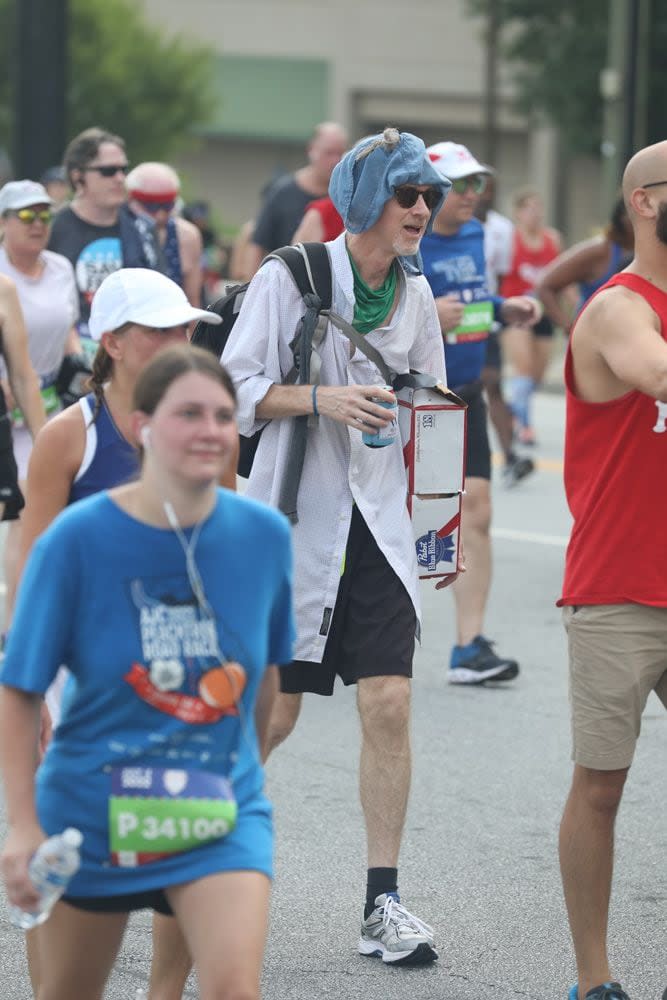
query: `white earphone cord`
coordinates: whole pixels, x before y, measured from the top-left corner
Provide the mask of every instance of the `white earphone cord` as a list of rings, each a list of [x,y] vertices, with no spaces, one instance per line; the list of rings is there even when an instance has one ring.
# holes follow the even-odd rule
[[[217,658],[222,668],[226,671],[228,661],[219,646],[216,616],[205,594],[202,578],[195,562],[194,553],[203,522],[199,521],[194,527],[189,543],[184,534],[172,505],[169,500],[163,500],[162,504],[169,524],[179,541],[185,555],[187,576],[200,609],[204,615],[213,625],[214,654]],[[249,737],[246,713],[241,698],[236,698],[236,685],[230,677],[230,685],[233,695],[234,705],[238,713],[242,737],[253,755],[257,763],[261,768],[262,764]]]

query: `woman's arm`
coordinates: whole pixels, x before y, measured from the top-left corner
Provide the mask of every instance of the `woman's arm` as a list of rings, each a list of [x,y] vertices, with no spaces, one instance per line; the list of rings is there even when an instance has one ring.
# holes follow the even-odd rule
[[[279,691],[279,679],[278,668],[274,665],[268,665],[258,691],[255,707],[255,723],[262,762],[267,760],[269,749],[267,742],[270,718],[275,699]]]
[[[2,333],[2,350],[7,368],[9,382],[14,396],[21,409],[30,433],[34,439],[46,420],[43,402],[41,397],[39,381],[32,365],[28,350],[28,340],[16,288],[10,280],[3,277],[0,287],[0,322]]]
[[[567,330],[571,323],[571,317],[561,304],[560,297],[569,286],[593,280],[601,273],[600,265],[608,251],[608,243],[598,237],[577,244],[554,260],[545,270],[536,286],[535,292],[544,305],[547,316],[557,325]]]
[[[82,352],[82,346],[80,337],[76,325],[73,325],[71,328],[64,346],[64,355],[79,354]]]
[[[73,406],[57,416],[45,426],[36,439],[29,463],[26,494],[27,500],[22,516],[21,546],[19,551],[18,574],[19,579],[34,542],[67,505],[72,483],[82,461],[85,445],[85,431],[82,411],[78,406]]]
[[[226,467],[219,481],[219,485],[232,491],[236,491],[238,466],[240,450],[240,444],[238,434],[236,437],[234,448]]]
[[[34,775],[37,763],[37,737],[41,696],[3,685],[0,689],[0,762],[9,827],[8,835],[0,857],[0,865],[10,903],[27,910],[37,905],[39,898],[28,876],[28,866],[30,859],[45,836],[38,819],[35,806]]]

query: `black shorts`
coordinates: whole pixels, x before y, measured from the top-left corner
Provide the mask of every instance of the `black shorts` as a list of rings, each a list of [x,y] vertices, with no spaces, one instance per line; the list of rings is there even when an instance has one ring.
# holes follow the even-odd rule
[[[486,345],[486,353],[484,366],[493,369],[501,370],[502,366],[502,362],[501,349],[499,335],[497,331],[490,331]]]
[[[543,338],[549,338],[553,336],[554,332],[554,325],[551,319],[544,314],[541,319],[532,327],[532,331],[533,335]]]
[[[280,670],[281,690],[285,693],[313,693],[324,695],[332,695],[336,676],[340,676],[345,685],[355,684],[361,678],[392,675],[411,677],[417,620],[413,604],[403,584],[388,563],[355,504],[346,548],[345,567],[340,582],[322,662],[294,661]]]
[[[474,382],[452,389],[468,404],[467,415],[466,451],[466,477],[475,477],[487,480],[491,480],[491,455],[487,424],[487,408],[482,392],[482,382]]]
[[[173,916],[173,912],[164,890],[153,890],[136,893],[102,897],[74,897],[65,895],[61,897],[62,901],[75,908],[86,912],[103,913],[129,913],[137,910],[151,909],[165,916]]]
[[[1,519],[5,521],[16,520],[25,503],[18,481],[18,472],[13,450],[11,422],[6,410],[4,396],[0,388],[0,504],[4,504],[4,511]]]

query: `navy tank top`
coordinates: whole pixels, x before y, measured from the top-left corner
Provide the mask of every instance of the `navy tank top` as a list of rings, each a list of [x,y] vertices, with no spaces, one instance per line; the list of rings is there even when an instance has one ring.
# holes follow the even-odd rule
[[[135,478],[139,470],[139,452],[123,436],[118,429],[105,403],[101,407],[95,420],[93,421],[96,403],[95,395],[91,393],[79,400],[78,404],[82,411],[86,433],[86,442],[82,463],[72,484],[68,502],[70,504],[101,491],[120,485]]]

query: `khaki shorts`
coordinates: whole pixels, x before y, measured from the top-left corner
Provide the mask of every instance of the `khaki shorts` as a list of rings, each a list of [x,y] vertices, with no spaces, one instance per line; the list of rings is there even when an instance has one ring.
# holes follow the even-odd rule
[[[641,726],[641,717],[651,691],[653,690],[667,708],[667,609],[629,603],[620,605],[564,606],[563,617],[568,637],[569,661],[569,682],[573,746],[572,759],[583,767],[601,770],[625,769],[631,765]]]

